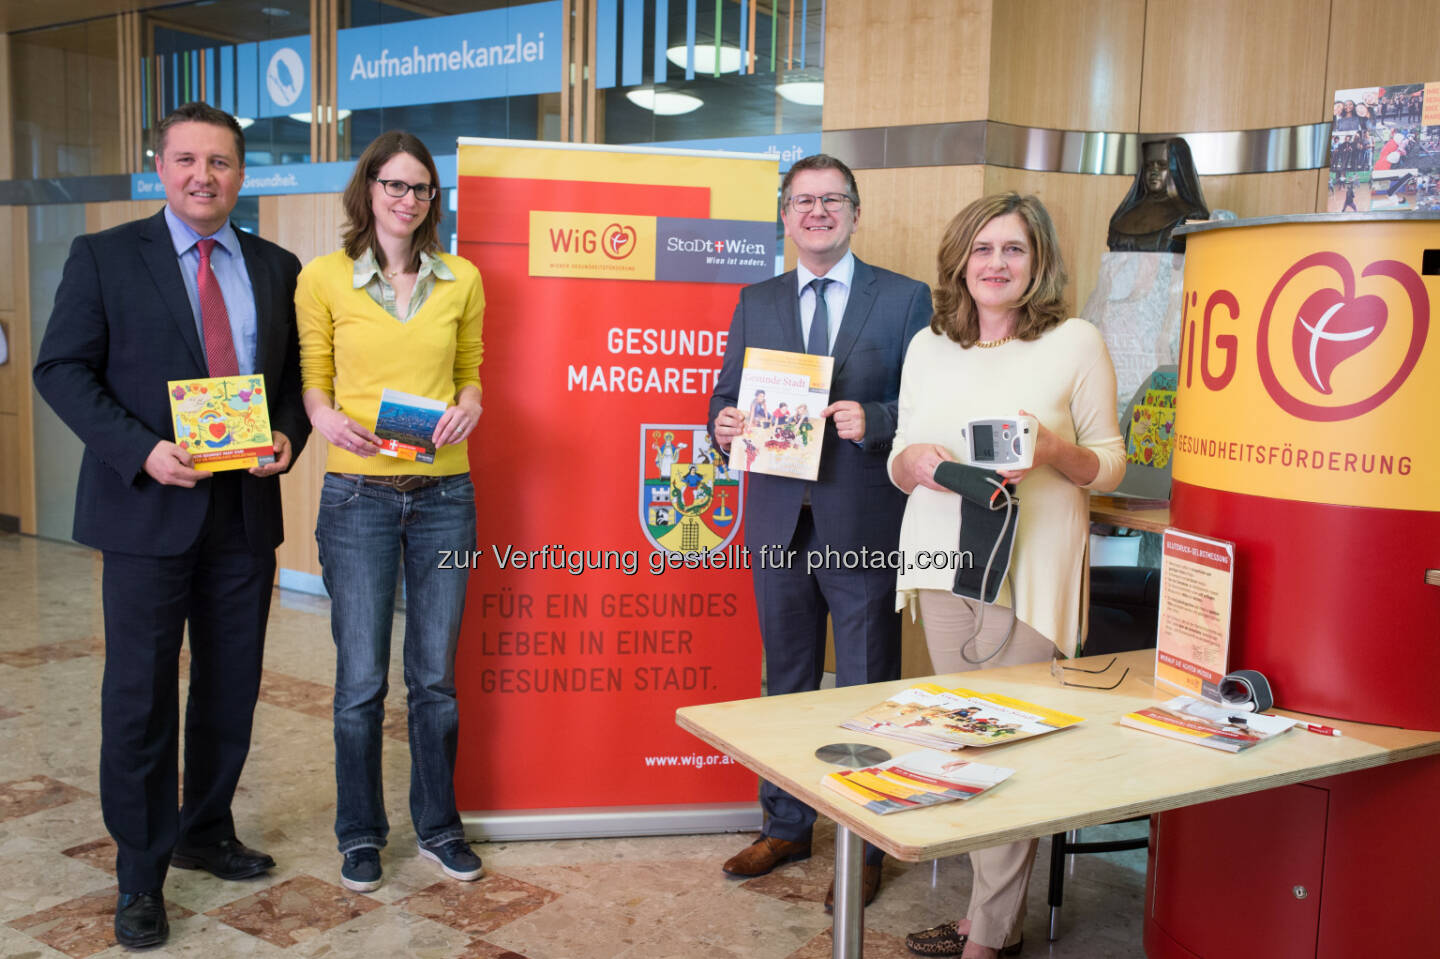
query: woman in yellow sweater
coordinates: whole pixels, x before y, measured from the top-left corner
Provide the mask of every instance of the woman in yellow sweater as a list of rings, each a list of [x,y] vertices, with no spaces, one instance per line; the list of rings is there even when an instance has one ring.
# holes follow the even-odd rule
[[[475,504],[465,443],[481,414],[480,365],[484,293],[476,267],[439,250],[440,191],[436,165],[422,141],[396,130],[379,136],[362,154],[342,199],[347,217],[340,250],[312,261],[301,273],[296,295],[305,407],[314,428],[330,445],[316,531],[324,582],[332,600],[332,632],[337,652],[334,706],[337,793],[336,834],[344,859],[340,877],[347,888],[367,892],[381,885],[380,851],[389,834],[381,782],[381,746],[396,578],[403,565],[406,594],[404,661],[411,757],[410,809],[420,853],[458,880],[480,878],[482,863],[465,841],[452,787],[459,727],[453,664],[467,585],[467,571],[438,568],[444,551],[472,551],[475,545]],[[429,437],[434,452],[413,460],[384,455],[374,429],[385,389],[427,398],[443,409]]]

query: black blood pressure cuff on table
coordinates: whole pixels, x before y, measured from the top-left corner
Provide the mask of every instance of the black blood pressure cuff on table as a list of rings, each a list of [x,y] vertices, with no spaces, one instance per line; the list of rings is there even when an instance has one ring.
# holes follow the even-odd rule
[[[952,589],[953,594],[992,604],[1008,574],[1020,503],[1019,498],[1001,488],[1000,478],[992,471],[952,462],[942,462],[933,474],[936,482],[959,495],[961,516],[958,549],[961,555]],[[994,557],[986,576],[986,567],[993,550]],[[1008,494],[1010,509],[1006,510]]]
[[[1266,677],[1258,671],[1241,669],[1227,674],[1222,680],[1219,687],[1219,695],[1224,705],[1235,710],[1262,713],[1270,709],[1274,703],[1273,693]]]

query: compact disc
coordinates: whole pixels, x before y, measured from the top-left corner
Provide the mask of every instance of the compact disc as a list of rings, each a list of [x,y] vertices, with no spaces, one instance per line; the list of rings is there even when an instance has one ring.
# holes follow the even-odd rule
[[[836,743],[820,747],[815,753],[816,758],[828,763],[854,768],[864,768],[884,762],[892,758],[891,753],[879,747],[856,743]]]

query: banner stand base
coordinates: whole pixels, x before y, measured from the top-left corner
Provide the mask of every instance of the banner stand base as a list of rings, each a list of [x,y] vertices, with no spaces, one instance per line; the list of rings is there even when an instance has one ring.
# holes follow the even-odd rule
[[[627,837],[657,835],[683,835],[760,830],[763,812],[757,802],[647,806],[615,806],[499,811],[463,811],[461,818],[468,839],[488,842],[554,839]]]

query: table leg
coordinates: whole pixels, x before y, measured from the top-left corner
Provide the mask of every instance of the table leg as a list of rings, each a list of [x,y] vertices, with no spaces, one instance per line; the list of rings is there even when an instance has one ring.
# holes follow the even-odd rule
[[[832,959],[858,959],[862,956],[864,913],[862,883],[863,843],[860,837],[843,825],[837,823],[835,843],[835,893],[832,934],[833,938]]]

